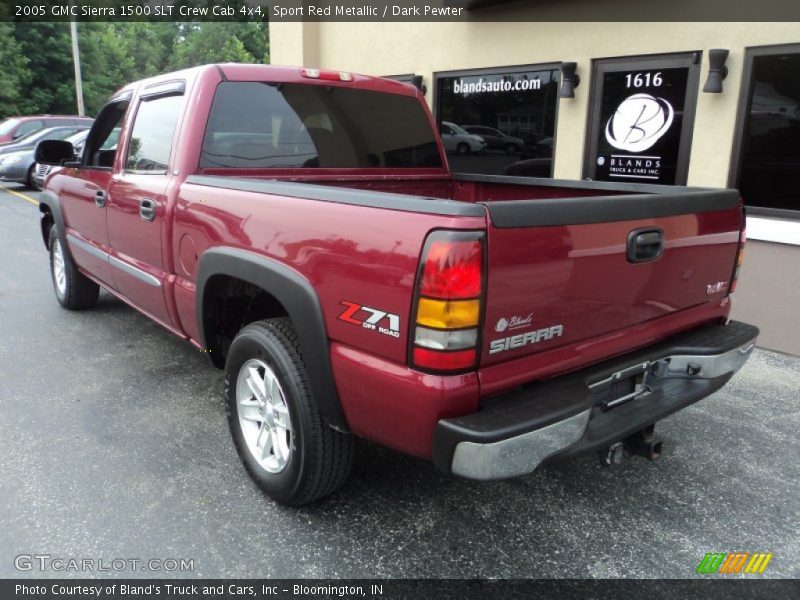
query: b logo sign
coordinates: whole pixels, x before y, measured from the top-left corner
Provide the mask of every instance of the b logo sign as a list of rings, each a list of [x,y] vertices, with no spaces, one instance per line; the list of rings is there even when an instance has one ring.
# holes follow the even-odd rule
[[[674,110],[671,104],[662,98],[657,98],[648,94],[635,94],[623,100],[605,127],[605,135],[608,142],[616,148],[630,152],[641,152],[649,149],[667,132],[674,119]]]

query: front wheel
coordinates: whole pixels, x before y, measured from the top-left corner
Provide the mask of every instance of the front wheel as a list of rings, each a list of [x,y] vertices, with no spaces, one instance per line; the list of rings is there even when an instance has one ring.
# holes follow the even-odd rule
[[[468,144],[463,142],[458,144],[456,150],[458,155],[465,155],[469,153],[470,152],[470,148]]]
[[[342,485],[348,476],[352,462],[353,444],[351,436],[334,430],[325,423],[315,404],[297,335],[288,317],[251,323],[242,329],[231,344],[226,363],[225,392],[229,425],[237,451],[252,479],[272,498],[281,504],[295,506],[307,504],[332,493]]]
[[[79,310],[92,307],[97,301],[99,294],[99,286],[79,272],[73,263],[67,249],[63,247],[55,225],[50,229],[49,242],[51,276],[56,297],[59,303],[64,307],[71,310]]]

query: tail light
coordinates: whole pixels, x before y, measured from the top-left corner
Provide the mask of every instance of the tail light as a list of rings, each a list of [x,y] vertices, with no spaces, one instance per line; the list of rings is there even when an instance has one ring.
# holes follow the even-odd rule
[[[429,235],[424,246],[416,289],[414,310],[415,320],[411,337],[410,360],[412,366],[421,370],[436,372],[461,372],[473,369],[477,366],[484,290],[484,236],[483,232],[439,230]]]
[[[301,68],[300,72],[303,77],[313,79],[317,79],[331,81],[343,81],[350,82],[354,80],[352,73],[306,68]]]
[[[735,264],[731,282],[729,289],[729,294],[735,292],[740,271],[744,258],[744,249],[746,241],[746,229],[744,226],[740,233],[739,243],[738,246]]]

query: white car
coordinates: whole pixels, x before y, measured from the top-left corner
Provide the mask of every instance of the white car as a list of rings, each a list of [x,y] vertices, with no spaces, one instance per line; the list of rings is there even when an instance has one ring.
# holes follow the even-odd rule
[[[440,125],[440,133],[446,152],[455,152],[461,155],[481,152],[486,147],[486,143],[484,139],[477,135],[471,134],[458,125],[443,120]]]

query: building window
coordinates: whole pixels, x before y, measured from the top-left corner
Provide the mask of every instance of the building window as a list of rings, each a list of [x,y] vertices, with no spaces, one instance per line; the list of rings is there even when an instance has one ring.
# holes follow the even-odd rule
[[[742,105],[740,113],[741,134],[737,136],[738,147],[734,149],[735,170],[732,184],[740,189],[749,213],[779,216],[800,217],[800,77],[800,46],[774,47],[748,49],[745,62]]]
[[[594,180],[675,185],[685,185],[687,180],[691,138],[697,94],[700,56],[698,52],[680,54],[601,59],[593,61],[591,97],[587,149],[584,162],[584,176]]]
[[[557,114],[560,73],[558,64],[435,73],[435,100],[436,116],[451,169],[455,172],[545,177],[552,177],[555,128]]]

